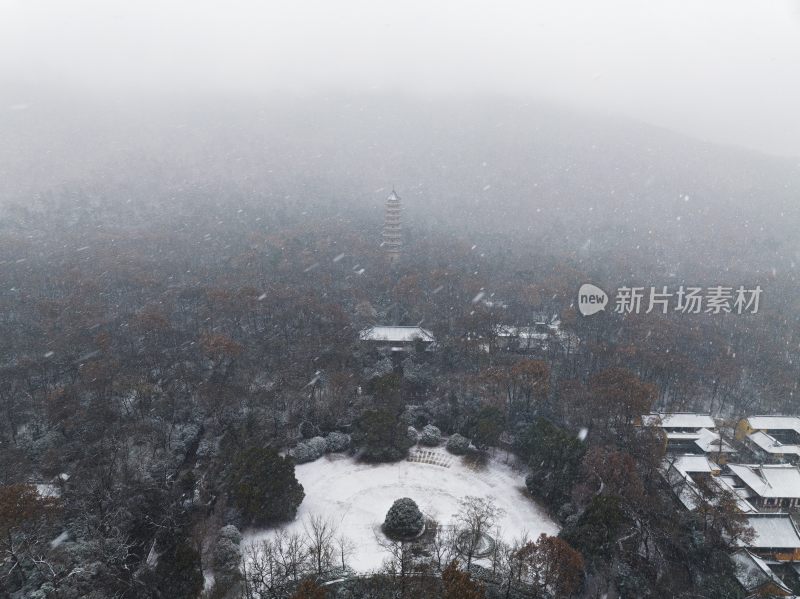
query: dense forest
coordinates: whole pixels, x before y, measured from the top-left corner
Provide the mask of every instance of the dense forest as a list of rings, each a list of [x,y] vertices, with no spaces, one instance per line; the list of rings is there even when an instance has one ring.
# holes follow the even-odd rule
[[[753,315],[619,315],[609,311],[594,319],[578,316],[573,303],[581,282],[621,282],[648,271],[654,284],[705,277],[704,264],[682,264],[680,273],[667,273],[644,254],[626,251],[598,260],[548,247],[548,240],[504,230],[466,237],[425,221],[410,201],[407,249],[401,263],[389,266],[379,245],[380,222],[375,212],[311,199],[300,207],[275,206],[254,196],[221,200],[201,191],[169,205],[135,194],[125,200],[85,189],[54,191],[47,200],[5,209],[1,239],[3,250],[0,487],[1,588],[7,597],[196,597],[204,587],[203,571],[215,573],[216,585],[205,592],[214,597],[418,597],[525,596],[736,597],[724,551],[739,528],[735,513],[719,513],[714,531],[696,514],[681,512],[657,471],[664,447],[633,424],[638,416],[655,408],[698,409],[733,418],[751,409],[793,410],[798,382],[796,300],[793,281],[758,269],[729,271],[713,283],[759,283],[766,289],[761,313]],[[424,569],[408,567],[402,551],[390,550],[385,573],[335,588],[318,587],[328,571],[301,557],[281,576],[245,578],[239,568],[239,529],[290,519],[303,498],[284,450],[331,434],[364,460],[402,460],[410,445],[404,430],[410,425],[464,436],[483,452],[503,444],[528,466],[528,490],[562,522],[561,545],[508,548],[491,573],[457,569],[431,559]],[[492,340],[497,324],[525,325],[542,316],[557,319],[582,342],[571,352],[556,346],[535,356],[500,351]],[[422,324],[437,335],[436,351],[413,351],[399,363],[358,342],[358,331],[372,323]],[[577,571],[562,572],[565,587],[518,583],[527,561],[579,564]],[[55,489],[42,495],[33,484]],[[752,251],[755,264],[768,258]]]

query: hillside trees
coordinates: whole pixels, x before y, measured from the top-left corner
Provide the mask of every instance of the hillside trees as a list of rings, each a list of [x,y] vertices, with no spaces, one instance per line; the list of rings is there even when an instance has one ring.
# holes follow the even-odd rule
[[[592,422],[596,431],[599,427],[599,432],[621,442],[631,435],[633,425],[638,418],[650,412],[655,396],[655,387],[651,384],[643,382],[632,371],[622,368],[614,367],[602,371],[591,377],[589,384],[592,403],[594,408]]]
[[[509,413],[527,417],[532,416],[541,405],[546,401],[549,390],[550,378],[550,370],[546,362],[536,359],[524,358],[502,366],[495,366],[486,370],[482,376],[494,393],[505,398],[506,406]]]
[[[25,582],[31,571],[41,567],[46,568],[47,564],[40,557],[46,546],[46,533],[48,524],[55,514],[57,503],[55,499],[40,496],[35,486],[24,484],[14,484],[0,487],[0,551],[2,555],[0,562],[0,579],[10,582],[9,589]]]

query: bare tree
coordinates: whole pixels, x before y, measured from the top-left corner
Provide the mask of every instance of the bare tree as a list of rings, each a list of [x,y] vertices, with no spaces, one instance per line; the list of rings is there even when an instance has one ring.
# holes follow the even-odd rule
[[[278,531],[273,538],[245,547],[242,558],[242,594],[247,599],[269,599],[287,596],[290,589],[294,587],[309,570],[308,563],[308,550],[301,534]]]
[[[312,515],[303,524],[305,533],[308,553],[318,578],[322,578],[325,573],[331,569],[334,561],[336,548],[334,544],[337,528],[330,520],[318,515]]]
[[[398,582],[402,597],[405,597],[408,589],[408,584],[413,565],[412,543],[406,541],[389,539],[380,533],[376,533],[376,537],[380,546],[390,555],[384,560],[384,570],[394,581]]]
[[[504,512],[493,504],[489,499],[472,496],[467,496],[460,501],[460,510],[454,516],[459,525],[458,540],[459,549],[467,559],[467,569],[471,566],[472,560],[479,551],[487,531],[491,529]]]
[[[250,544],[244,550],[242,558],[242,594],[245,599],[257,599],[274,596],[284,588],[285,579],[282,575],[277,558],[274,544],[270,539],[258,544]]]
[[[511,543],[507,543],[498,538],[491,556],[494,575],[498,578],[500,591],[505,599],[511,596],[512,590],[522,584],[522,579],[524,564],[523,555],[520,550],[531,543],[525,532],[520,538],[516,538]]]
[[[284,575],[294,583],[298,583],[305,573],[307,568],[308,552],[308,548],[304,538],[298,533],[288,533],[284,531],[278,531],[275,538],[275,546],[277,551],[278,561],[282,568]]]
[[[341,533],[335,537],[335,542],[337,558],[340,562],[342,572],[347,571],[347,561],[354,551],[357,545],[348,537],[342,533]]]
[[[456,540],[457,534],[456,529],[450,526],[437,525],[431,545],[433,562],[436,570],[441,573],[455,559],[458,552]]]

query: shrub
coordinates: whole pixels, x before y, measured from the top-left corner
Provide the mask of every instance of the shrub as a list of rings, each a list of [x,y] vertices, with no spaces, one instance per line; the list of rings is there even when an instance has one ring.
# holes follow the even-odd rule
[[[449,438],[446,445],[446,449],[452,453],[458,455],[463,455],[469,450],[470,440],[463,436],[456,433]]]
[[[298,443],[289,453],[296,462],[300,464],[314,461],[323,455],[327,450],[327,443],[325,439],[321,437],[315,437],[304,442]]]
[[[321,454],[316,453],[311,446],[304,442],[301,442],[289,451],[289,454],[297,464],[301,464],[313,461],[320,457]]]
[[[395,501],[387,513],[383,527],[385,533],[392,536],[403,537],[414,537],[422,531],[424,524],[424,517],[417,505],[411,498],[402,498]]]
[[[441,444],[441,432],[438,427],[429,424],[424,427],[420,436],[420,443],[429,446],[435,446]]]
[[[319,453],[320,456],[326,452],[327,448],[327,444],[326,439],[320,436],[316,436],[306,442],[315,452]]]
[[[350,435],[335,431],[329,434],[325,439],[326,443],[326,452],[344,452],[349,448],[351,441]]]
[[[303,439],[309,439],[316,436],[318,433],[318,428],[312,423],[308,421],[303,421],[299,427],[299,431]]]
[[[408,430],[408,438],[411,442],[415,444],[419,442],[420,434],[415,427],[409,425]]]

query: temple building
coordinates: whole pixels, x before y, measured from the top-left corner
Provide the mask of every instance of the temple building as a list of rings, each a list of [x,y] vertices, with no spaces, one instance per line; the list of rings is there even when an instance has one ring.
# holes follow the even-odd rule
[[[403,243],[402,220],[401,216],[402,210],[401,200],[394,190],[393,190],[386,200],[385,213],[385,217],[382,236],[382,246],[391,264],[394,263],[400,259],[402,253]]]

